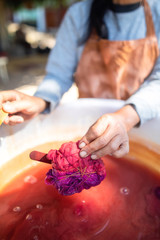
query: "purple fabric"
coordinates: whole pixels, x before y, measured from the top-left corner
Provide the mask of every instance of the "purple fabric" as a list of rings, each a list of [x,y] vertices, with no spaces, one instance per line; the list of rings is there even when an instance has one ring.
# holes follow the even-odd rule
[[[92,160],[89,156],[85,158],[81,158],[79,155],[80,150],[78,147],[78,142],[69,142],[63,144],[59,150],[50,150],[47,155],[47,159],[52,160],[52,169],[50,169],[46,176],[45,183],[55,186],[59,193],[63,195],[72,195],[76,193],[80,193],[84,189],[88,189],[94,186],[99,185],[106,175],[105,165],[101,159],[96,160]]]

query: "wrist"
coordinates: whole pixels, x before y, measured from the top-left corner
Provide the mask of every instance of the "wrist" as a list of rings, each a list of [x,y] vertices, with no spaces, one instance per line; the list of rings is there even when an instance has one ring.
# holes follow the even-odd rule
[[[123,123],[127,131],[128,131],[137,125],[140,121],[140,120],[139,116],[134,108],[130,105],[126,105],[115,113],[117,116]]]
[[[45,111],[45,110],[48,106],[49,103],[43,99],[38,97],[35,97],[38,105],[38,113],[40,113],[44,111]]]

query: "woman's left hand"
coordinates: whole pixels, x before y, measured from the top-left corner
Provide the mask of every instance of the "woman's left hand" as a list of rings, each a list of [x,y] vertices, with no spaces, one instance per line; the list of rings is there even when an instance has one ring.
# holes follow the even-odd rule
[[[108,114],[106,114],[99,118],[96,123],[91,126],[86,134],[81,140],[79,146],[81,149],[80,156],[83,157],[89,156],[90,154],[92,159],[97,159],[103,156],[107,155],[111,155],[115,157],[119,158],[123,156],[129,152],[129,140],[127,132],[129,130],[135,125],[139,122],[139,118],[136,112],[130,105],[124,107],[118,111],[114,113]]]

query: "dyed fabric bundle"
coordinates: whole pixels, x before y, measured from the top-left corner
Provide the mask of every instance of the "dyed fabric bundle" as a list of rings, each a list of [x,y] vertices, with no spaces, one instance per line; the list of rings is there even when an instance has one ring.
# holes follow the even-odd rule
[[[78,147],[79,142],[69,142],[63,144],[59,150],[50,150],[48,154],[47,153],[47,158],[52,161],[52,167],[47,174],[46,179],[46,183],[55,186],[59,193],[63,195],[71,195],[76,193],[80,193],[84,189],[88,189],[94,186],[99,185],[106,175],[105,165],[101,159],[96,160],[92,160],[89,156],[85,158],[81,158],[79,155],[80,150]]]

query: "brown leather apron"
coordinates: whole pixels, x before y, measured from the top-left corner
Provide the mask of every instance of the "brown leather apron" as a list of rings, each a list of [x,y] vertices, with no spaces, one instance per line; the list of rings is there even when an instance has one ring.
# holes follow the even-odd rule
[[[75,80],[77,84],[79,92],[79,97],[84,98],[108,98],[121,99],[125,100],[130,96],[138,89],[145,79],[151,72],[158,57],[159,53],[158,44],[153,23],[151,10],[146,0],[143,1],[147,30],[145,38],[136,40],[120,41],[112,41],[99,38],[94,32],[88,40],[86,44],[76,71],[75,76]]]

